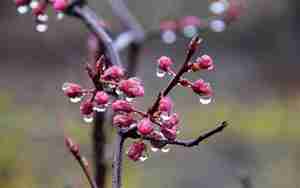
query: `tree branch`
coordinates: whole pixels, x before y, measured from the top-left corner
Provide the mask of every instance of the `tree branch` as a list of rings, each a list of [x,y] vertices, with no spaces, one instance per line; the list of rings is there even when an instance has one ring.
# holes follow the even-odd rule
[[[119,130],[118,132],[115,139],[115,149],[113,162],[112,166],[113,168],[112,185],[113,188],[121,188],[122,182],[122,163],[123,159],[122,157],[124,145],[125,138],[121,132]]]

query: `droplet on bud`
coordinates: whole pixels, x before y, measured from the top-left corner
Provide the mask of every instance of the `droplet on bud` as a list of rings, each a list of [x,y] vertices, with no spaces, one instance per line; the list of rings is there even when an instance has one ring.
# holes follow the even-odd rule
[[[94,107],[93,106],[93,110],[97,112],[105,112],[106,110],[107,105],[99,105]]]
[[[140,162],[143,162],[147,160],[148,158],[148,156],[144,155],[142,155],[139,159]]]
[[[37,16],[37,20],[43,22],[49,21],[48,20],[48,15],[44,14],[40,14]]]
[[[29,5],[31,9],[34,9],[38,7],[39,5],[38,1],[31,1],[30,5]]]
[[[82,100],[83,96],[79,96],[81,97],[70,97],[70,102],[73,103],[78,103]]]
[[[134,99],[135,98],[127,97],[124,99],[129,102],[132,102]]]
[[[196,26],[192,25],[189,25],[183,28],[183,33],[185,37],[190,38],[194,37],[198,32],[198,30]]]
[[[36,31],[41,32],[46,32],[48,28],[48,25],[44,23],[38,23],[36,26]]]
[[[118,87],[115,91],[117,95],[122,96],[123,96],[124,93],[123,93]]]
[[[151,151],[156,152],[160,149],[157,148],[152,146],[151,149]]]
[[[62,20],[64,17],[64,13],[60,12],[58,13],[57,14],[57,20]]]
[[[157,77],[161,78],[165,76],[166,74],[167,73],[159,68],[157,68],[156,73]]]
[[[83,117],[83,121],[86,123],[92,123],[93,121],[93,115],[84,115]]]
[[[171,148],[165,147],[160,150],[164,153],[167,153],[171,150],[169,149]]]
[[[202,104],[210,104],[212,101],[212,97],[210,96],[199,96],[199,102]]]
[[[175,32],[172,30],[165,30],[167,31],[163,31],[161,35],[162,41],[167,44],[174,44],[172,43],[176,42],[177,37]]]
[[[17,9],[18,13],[20,14],[24,14],[28,12],[29,8],[27,5],[21,5],[23,6],[19,6]]]
[[[168,113],[161,113],[160,118],[163,122],[164,121],[170,120],[171,117],[170,117]]]

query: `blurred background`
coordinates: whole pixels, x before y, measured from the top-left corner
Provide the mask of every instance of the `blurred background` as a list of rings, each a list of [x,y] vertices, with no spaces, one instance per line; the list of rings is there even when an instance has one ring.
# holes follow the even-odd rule
[[[217,70],[201,76],[212,83],[215,93],[214,101],[208,105],[199,105],[197,97],[183,90],[177,90],[171,94],[176,100],[176,108],[182,117],[182,138],[193,138],[201,132],[214,127],[218,121],[228,120],[231,126],[199,147],[190,149],[172,146],[169,153],[153,153],[148,161],[141,163],[135,163],[125,159],[124,187],[189,188],[203,187],[210,188],[263,188],[300,187],[300,153],[299,149],[300,139],[299,117],[300,103],[299,71],[300,23],[300,3],[296,0],[249,0],[240,20],[232,24],[222,33],[205,33],[202,53],[207,53],[214,57]],[[13,1],[0,1],[0,170],[0,187],[7,188],[32,187],[69,188],[89,187],[79,167],[65,148],[63,138],[67,134],[80,143],[84,154],[92,161],[91,134],[91,126],[84,124],[80,118],[78,105],[70,104],[61,91],[61,85],[66,81],[73,81],[87,86],[91,84],[83,70],[87,57],[86,39],[89,33],[83,25],[75,19],[67,17],[57,22],[54,15],[50,15],[49,30],[44,33],[36,33],[32,16],[28,14],[22,16],[17,14]],[[209,17],[208,7],[211,1],[181,0],[153,0],[151,1],[129,1],[129,7],[148,31],[159,27],[160,20],[168,18],[174,19],[189,15]],[[176,60],[176,66],[183,61],[185,47],[189,40],[181,37],[172,45],[163,44],[159,39],[148,42],[145,46],[140,58],[138,76],[145,80],[147,98],[140,104],[145,108],[150,104],[159,89],[166,84],[167,80],[162,81],[155,76],[155,60],[162,55],[167,55]],[[118,19],[112,14],[108,1],[89,0],[91,6],[106,20],[119,29]],[[112,149],[112,128],[107,124],[107,167],[111,165]],[[106,187],[110,187],[110,172],[108,172]],[[196,78],[200,76],[195,74],[191,78]]]

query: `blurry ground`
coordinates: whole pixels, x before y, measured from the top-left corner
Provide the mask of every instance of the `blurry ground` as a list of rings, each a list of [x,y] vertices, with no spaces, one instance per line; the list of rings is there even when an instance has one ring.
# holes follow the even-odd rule
[[[205,187],[209,188],[224,187],[261,187],[265,188],[290,187],[300,187],[299,173],[300,169],[298,146],[300,133],[298,113],[300,109],[298,62],[297,48],[299,44],[297,17],[297,1],[254,1],[249,1],[248,10],[240,22],[233,25],[226,32],[219,34],[210,34],[205,37],[204,51],[215,57],[216,72],[203,76],[213,84],[216,94],[213,104],[206,106],[196,104],[197,98],[183,91],[176,90],[177,110],[184,116],[182,136],[191,138],[200,132],[212,128],[220,120],[229,120],[232,126],[224,132],[200,147],[191,149],[179,148],[172,148],[169,154],[154,154],[147,162],[136,164],[126,160],[125,168],[124,187]],[[90,135],[90,128],[82,123],[79,117],[78,106],[69,104],[60,91],[63,81],[77,81],[88,84],[87,79],[82,70],[86,57],[86,30],[79,22],[67,18],[60,22],[51,21],[49,31],[43,34],[35,33],[30,15],[17,17],[14,5],[8,1],[0,1],[0,8],[0,141],[0,187],[10,188],[25,187],[82,187],[86,182],[76,164],[66,150],[63,143],[63,134],[70,135],[81,143],[84,152],[91,160]],[[188,3],[178,0],[157,1],[130,2],[130,6],[147,29],[157,27],[160,19],[168,17],[179,17],[185,15],[207,16],[207,2],[192,1]],[[159,55],[169,55],[181,64],[183,57],[183,48],[188,40],[181,39],[173,46],[166,46],[157,41],[147,44],[141,58],[139,76],[146,80],[147,95],[144,107],[152,100],[159,88],[163,87],[166,81],[162,82],[155,78],[155,67],[153,63]],[[93,1],[93,5],[102,16],[115,23],[107,3],[97,3]],[[111,144],[108,140],[107,152],[108,166],[111,158]]]

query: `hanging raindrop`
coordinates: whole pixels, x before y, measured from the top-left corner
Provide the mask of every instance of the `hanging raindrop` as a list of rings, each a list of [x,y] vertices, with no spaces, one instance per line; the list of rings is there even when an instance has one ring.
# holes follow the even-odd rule
[[[78,103],[82,100],[83,96],[78,96],[80,97],[70,97],[70,102],[73,103]]]
[[[157,68],[156,72],[156,76],[160,78],[164,77],[166,74],[167,73],[159,68]]]
[[[160,150],[164,153],[167,153],[171,150],[169,149],[171,148],[165,147]]]
[[[37,16],[37,20],[41,22],[45,22],[48,21],[48,15],[44,14],[40,14]]]
[[[99,105],[94,107],[93,106],[93,110],[97,112],[105,112],[106,111],[106,107],[108,106],[104,105]]]
[[[41,32],[46,32],[48,28],[48,25],[44,23],[38,23],[36,26],[36,31]]]
[[[202,104],[210,104],[212,101],[212,97],[210,96],[200,96],[199,98],[199,102]]]
[[[92,123],[93,121],[93,115],[84,115],[83,117],[83,121],[86,123]]]
[[[143,162],[147,160],[148,158],[148,156],[144,155],[140,157],[139,160],[139,161]]]
[[[24,5],[23,6],[19,6],[17,9],[18,13],[20,14],[24,14],[28,12],[29,8],[28,6]]]
[[[160,149],[157,148],[152,146],[151,149],[151,151],[156,152]]]
[[[124,99],[128,102],[132,102],[134,99],[135,98],[127,97]]]
[[[167,44],[174,44],[172,43],[176,42],[176,37],[177,39],[176,33],[172,30],[165,30],[167,31],[163,31],[161,35],[162,41]]]
[[[197,27],[193,25],[188,25],[190,26],[187,26],[183,28],[183,32],[184,36],[188,38],[192,38],[194,36],[198,33],[198,31]]]
[[[62,20],[64,17],[64,13],[60,12],[57,14],[57,20]]]

